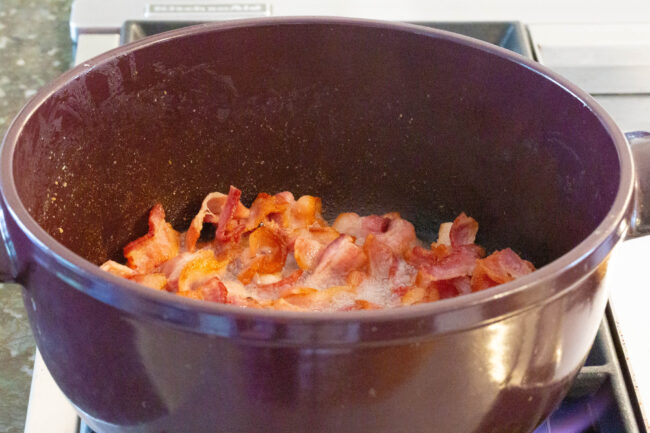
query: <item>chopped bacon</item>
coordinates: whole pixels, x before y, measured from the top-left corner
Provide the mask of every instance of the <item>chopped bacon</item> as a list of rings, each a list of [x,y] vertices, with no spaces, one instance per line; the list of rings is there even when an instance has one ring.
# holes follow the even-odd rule
[[[366,263],[367,259],[362,249],[355,244],[351,236],[347,235],[342,235],[327,246],[320,256],[319,260],[309,280],[311,284],[316,287],[320,287],[324,284],[331,284],[335,281],[339,281],[345,279],[348,273],[361,267]]]
[[[437,244],[443,244],[441,245],[451,246],[450,233],[453,223],[447,222],[445,223],[440,224],[438,235]]]
[[[264,193],[260,193],[250,207],[250,214],[246,226],[246,231],[251,231],[257,228],[270,214],[277,213],[283,213],[289,207],[289,203],[284,195],[277,194],[274,196]],[[292,196],[290,200],[294,200]]]
[[[473,244],[475,240],[478,229],[478,222],[474,219],[468,216],[463,212],[455,219],[450,229],[449,236],[452,248],[463,245]]]
[[[252,260],[250,264],[239,274],[238,278],[243,284],[247,284],[251,282],[256,273],[273,273],[281,271],[284,266],[287,256],[287,249],[286,242],[282,233],[276,226],[269,224],[258,228],[252,232],[249,238],[250,254]]]
[[[194,254],[191,260],[184,265],[178,278],[178,291],[181,292],[193,290],[202,284],[216,274],[221,274],[225,269],[229,260],[224,260],[220,261],[216,259],[214,252],[210,249],[203,249]]]
[[[381,307],[377,305],[366,300],[360,299],[356,299],[352,305],[342,308],[341,311],[349,311],[370,310],[374,310],[381,309]]]
[[[238,224],[234,220],[239,204],[240,204],[241,190],[238,189],[231,185],[227,199],[219,217],[217,230],[215,236],[216,240],[222,242],[227,242],[232,239],[238,240],[239,236],[243,231],[244,227],[236,227]]]
[[[287,287],[292,285],[296,283],[303,274],[303,270],[298,269],[286,277],[276,282],[267,284],[257,284],[256,287],[262,290],[267,291],[273,291]]]
[[[161,204],[157,203],[151,210],[149,216],[149,230],[147,234],[133,241],[124,247],[124,254],[127,260],[128,266],[133,269],[138,273],[149,273],[161,264],[177,255],[180,247],[180,236],[178,232],[173,229],[171,225],[165,221],[165,213]]]
[[[431,282],[427,288],[429,290],[437,290],[440,299],[455,297],[466,292],[469,287],[470,276],[463,276],[444,280],[435,280]]]
[[[153,289],[160,290],[165,290],[167,286],[167,279],[165,275],[160,273],[153,273],[149,274],[134,275],[128,279],[138,283],[146,286]]]
[[[341,311],[363,310],[410,305],[454,297],[503,283],[533,271],[533,266],[508,249],[497,252],[486,258],[483,248],[474,244],[479,223],[462,212],[453,222],[441,224],[436,242],[428,249],[418,246],[414,226],[395,212],[379,215],[360,216],[355,213],[341,213],[331,227],[323,218],[321,199],[307,195],[295,199],[292,193],[285,191],[274,195],[260,193],[248,210],[241,202],[241,191],[232,185],[228,194],[212,193],[205,198],[182,243],[177,232],[166,221],[161,204],[154,206],[149,215],[149,233],[125,246],[128,267],[110,260],[102,265],[102,269],[158,290],[166,290],[186,297],[253,308],[268,308],[299,311],[318,310]],[[214,241],[198,243],[205,223],[217,226]]]
[[[188,251],[193,252],[200,235],[204,223],[218,224],[223,210],[230,196],[218,192],[214,192],[207,195],[202,203],[201,208],[197,214],[193,219],[185,236],[185,246]],[[238,201],[233,218],[239,220],[248,218],[249,210]]]
[[[503,250],[495,252],[486,258],[478,260],[474,273],[471,280],[471,287],[472,291],[477,291],[508,282],[532,272],[535,270],[534,266],[528,261],[522,259],[511,249],[508,248]]]
[[[325,248],[326,246],[316,240],[304,237],[298,237],[294,243],[294,255],[296,262],[301,269],[306,270],[311,270],[316,264],[321,253]]]
[[[364,242],[363,249],[368,259],[369,274],[374,278],[378,280],[386,280],[394,276],[398,265],[398,259],[390,247],[383,242],[377,239],[376,235],[369,234]]]
[[[365,236],[362,231],[362,217],[355,213],[351,212],[347,213],[342,213],[338,215],[332,226],[335,230],[342,234],[347,234],[356,238],[360,238],[365,239]]]
[[[206,281],[196,290],[202,292],[204,300],[213,302],[222,303],[227,303],[228,297],[228,291],[226,287],[220,280],[217,276]]]
[[[403,219],[400,218],[391,220],[386,231],[376,235],[377,239],[385,243],[396,255],[402,255],[406,250],[411,248],[415,244],[416,238],[414,226],[409,222]]]
[[[361,219],[361,225],[362,229],[370,233],[383,233],[387,231],[391,219],[383,217],[376,215],[370,215]]]
[[[322,204],[320,198],[307,195],[301,197],[292,205],[290,214],[291,219],[291,228],[308,227],[316,223],[323,225],[324,221],[321,216]]]
[[[365,217],[361,217],[355,213],[341,213],[336,219],[332,226],[336,230],[340,233],[352,236],[358,240],[365,239],[368,234],[373,233],[382,233],[386,232],[391,222],[391,218],[374,215],[370,215]]]
[[[225,285],[220,280],[218,277],[213,277],[203,283],[199,286],[192,290],[184,291],[180,291],[176,294],[193,299],[202,300],[219,303],[229,303],[228,296],[228,291]]]
[[[439,299],[437,291],[429,291],[425,288],[417,286],[415,286],[407,289],[404,294],[400,295],[401,304],[405,306],[417,304],[425,302],[430,302],[435,301]]]
[[[437,263],[442,259],[450,255],[452,250],[443,244],[437,244],[432,246],[432,250],[428,250],[418,246],[414,247],[406,257],[408,263],[417,268]]]
[[[99,269],[112,273],[116,275],[124,278],[128,278],[136,275],[136,272],[132,269],[126,266],[116,262],[112,260],[108,260],[108,261],[101,265]]]
[[[351,286],[352,287],[356,287],[360,285],[368,276],[365,272],[357,270],[353,270],[347,275],[346,280],[347,285]]]
[[[336,299],[340,302],[349,299],[350,302],[354,302],[353,297],[356,292],[354,288],[347,286],[334,286],[319,290],[309,287],[305,287],[295,288],[285,293],[280,299],[296,306],[313,310],[321,310],[330,307]]]
[[[418,247],[414,248],[410,259],[412,264],[422,271],[429,275],[434,280],[445,280],[453,278],[471,275],[476,265],[476,261],[484,255],[484,250],[479,246],[473,245],[462,245],[452,249],[450,253],[443,257],[439,257],[433,252],[427,256],[426,251]]]
[[[324,227],[314,226],[316,227],[302,228],[293,231],[291,235],[295,239],[288,241],[288,249],[293,251],[297,263],[300,268],[304,270],[311,270],[316,264],[325,247],[341,235],[331,227]]]

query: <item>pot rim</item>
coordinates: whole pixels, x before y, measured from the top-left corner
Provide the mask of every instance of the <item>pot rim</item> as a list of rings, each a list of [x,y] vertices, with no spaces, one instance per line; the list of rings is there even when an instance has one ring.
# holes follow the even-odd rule
[[[341,17],[266,17],[195,25],[159,34],[116,48],[84,62],[66,72],[39,90],[26,104],[9,126],[0,150],[0,190],[9,213],[28,239],[55,263],[62,266],[91,284],[77,288],[99,300],[134,314],[168,321],[170,313],[192,315],[194,320],[179,320],[176,325],[186,326],[203,331],[224,335],[232,335],[213,321],[196,320],[196,316],[233,318],[260,321],[309,324],[326,322],[330,324],[375,323],[437,318],[436,332],[454,331],[476,326],[479,320],[493,320],[499,316],[514,314],[535,303],[547,301],[551,294],[565,291],[601,263],[616,243],[620,241],[629,227],[629,216],[634,188],[634,169],[631,151],[623,134],[608,114],[590,95],[548,68],[500,47],[468,37],[441,30],[404,23]],[[13,157],[16,145],[24,127],[36,110],[67,83],[104,64],[139,49],[201,33],[217,32],[246,27],[305,25],[312,24],[385,28],[452,42],[485,52],[515,63],[553,82],[584,104],[598,119],[610,136],[618,154],[621,175],[617,192],[609,212],[592,233],[571,250],[530,274],[511,282],[478,292],[430,303],[400,308],[366,311],[338,312],[303,312],[249,309],[236,306],[194,300],[151,289],[101,270],[98,266],[73,252],[47,233],[30,215],[20,200],[13,177]],[[508,299],[500,308],[487,308]],[[464,313],[471,309],[477,314]],[[466,319],[460,320],[461,311]]]

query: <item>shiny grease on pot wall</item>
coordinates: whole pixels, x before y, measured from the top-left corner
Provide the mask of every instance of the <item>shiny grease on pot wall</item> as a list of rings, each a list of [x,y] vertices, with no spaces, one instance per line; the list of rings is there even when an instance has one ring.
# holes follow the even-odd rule
[[[530,432],[561,399],[592,343],[607,299],[601,283],[609,250],[622,237],[630,212],[632,168],[629,151],[612,121],[580,90],[566,90],[522,59],[474,41],[411,26],[349,20],[286,19],[224,24],[186,29],[116,50],[64,75],[27,106],[10,129],[2,154],[3,169],[32,174],[3,180],[8,234],[15,246],[17,271],[38,345],[56,382],[99,432],[198,431],[413,431]],[[432,228],[464,210],[481,222],[480,241],[490,248],[510,245],[543,268],[520,281],[474,295],[396,311],[336,314],[259,312],[172,298],[103,273],[71,252],[97,263],[115,256],[134,233],[145,232],[147,210],[161,200],[175,226],[186,224],[207,191],[225,189],[231,182],[246,192],[289,190],[323,197],[329,215],[348,210],[370,213],[396,209],[416,224],[421,236],[432,238]],[[24,212],[21,205],[50,235],[45,235]]]

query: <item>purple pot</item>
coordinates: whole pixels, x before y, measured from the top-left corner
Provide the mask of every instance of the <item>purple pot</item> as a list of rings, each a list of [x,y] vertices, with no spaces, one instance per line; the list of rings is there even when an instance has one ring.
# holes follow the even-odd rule
[[[410,25],[335,18],[285,18],[229,22],[185,28],[121,47],[78,66],[41,90],[18,115],[8,131],[0,155],[1,225],[7,253],[2,259],[3,273],[24,285],[24,299],[39,350],[58,385],[92,428],[101,433],[124,432],[531,432],[563,398],[594,340],[608,296],[601,284],[611,249],[632,229],[639,231],[649,210],[640,205],[634,213],[634,194],[648,194],[649,178],[637,188],[631,148],[609,116],[587,94],[545,68],[506,51],[469,38]],[[327,216],[350,210],[368,214],[395,210],[415,223],[420,236],[430,240],[436,226],[464,210],[480,222],[479,242],[490,249],[511,247],[539,266],[536,272],[510,283],[470,295],[407,308],[384,311],[325,313],[260,311],[187,299],[149,289],[99,270],[96,264],[119,256],[125,243],[146,231],[147,209],[160,200],[176,228],[186,227],[206,192],[226,189],[232,183],[243,190],[248,203],[258,191],[321,195]],[[639,144],[637,161],[649,176],[650,145]]]

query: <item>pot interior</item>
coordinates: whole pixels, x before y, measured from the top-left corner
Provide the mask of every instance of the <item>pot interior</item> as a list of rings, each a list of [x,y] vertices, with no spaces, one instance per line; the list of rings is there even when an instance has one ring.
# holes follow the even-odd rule
[[[135,48],[123,47],[114,56],[80,73],[54,92],[33,112],[18,141],[13,164],[18,193],[29,212],[48,233],[78,254],[95,263],[122,258],[121,249],[127,242],[145,233],[148,210],[159,200],[176,229],[185,230],[207,192],[226,191],[231,183],[243,191],[243,202],[249,205],[258,192],[274,193],[285,190],[322,197],[327,218],[348,210],[364,214],[397,211],[415,224],[420,238],[435,241],[438,225],[464,211],[480,221],[479,242],[489,249],[511,247],[539,267],[567,252],[592,232],[611,207],[619,182],[620,166],[612,138],[587,105],[552,80],[510,59],[442,34],[373,24],[309,22],[285,24],[274,22],[249,26],[212,26]]]

